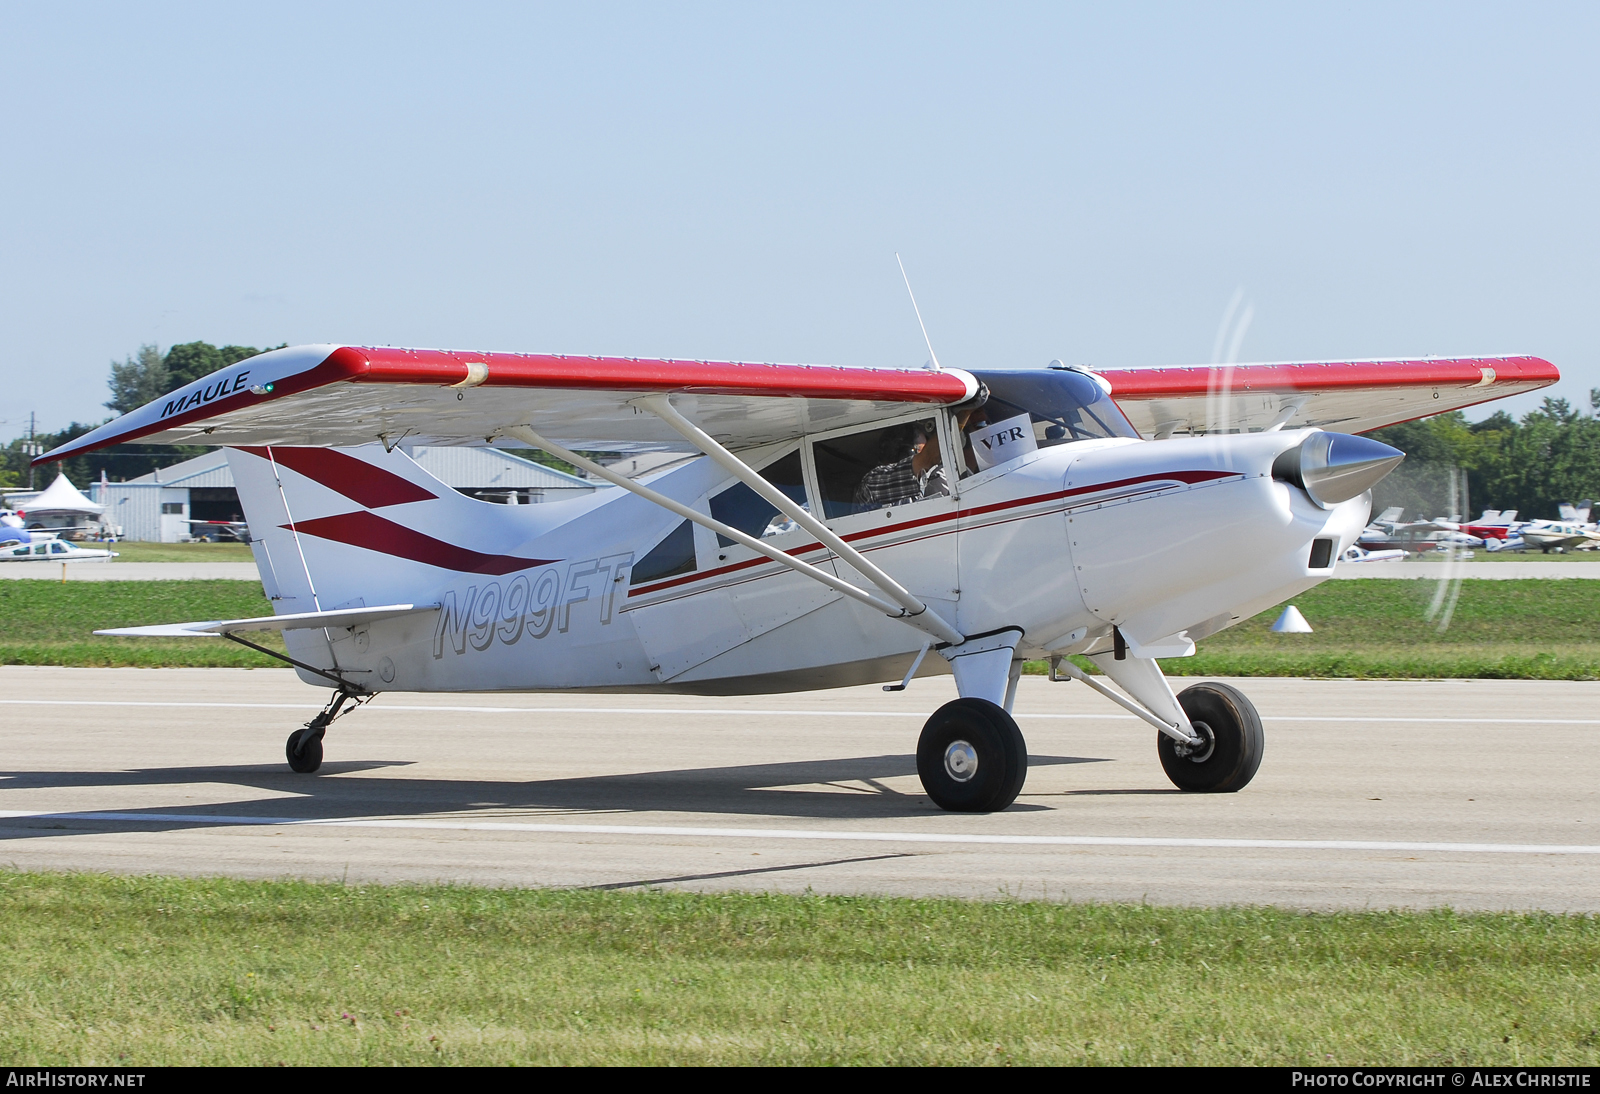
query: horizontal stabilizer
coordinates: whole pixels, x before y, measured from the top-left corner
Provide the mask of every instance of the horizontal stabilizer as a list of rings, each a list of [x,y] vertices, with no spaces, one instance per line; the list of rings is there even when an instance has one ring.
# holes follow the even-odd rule
[[[145,637],[210,637],[228,634],[318,628],[352,627],[405,615],[438,610],[438,604],[420,606],[405,604],[225,620],[191,622],[94,631],[98,635]]]

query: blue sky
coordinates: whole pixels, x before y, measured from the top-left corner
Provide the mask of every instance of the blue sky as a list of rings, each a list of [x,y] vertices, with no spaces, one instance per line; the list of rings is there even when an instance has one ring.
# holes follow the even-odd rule
[[[15,436],[35,410],[44,429],[103,417],[107,365],[147,342],[349,342],[487,349],[894,365],[920,365],[927,356],[893,257],[902,253],[940,359],[948,366],[1031,366],[1056,358],[1108,367],[1208,362],[1225,308],[1240,288],[1253,311],[1241,361],[1532,351],[1562,367],[1561,393],[1583,406],[1600,379],[1594,316],[1600,281],[1599,5],[691,5],[0,5],[0,376],[0,436]]]

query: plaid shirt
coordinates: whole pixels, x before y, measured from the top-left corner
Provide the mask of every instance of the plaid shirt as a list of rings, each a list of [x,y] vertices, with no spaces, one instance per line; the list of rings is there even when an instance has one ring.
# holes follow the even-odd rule
[[[857,504],[884,507],[949,493],[941,465],[937,464],[920,478],[913,468],[914,454],[896,463],[881,465],[870,470],[863,478],[855,491],[854,500]]]

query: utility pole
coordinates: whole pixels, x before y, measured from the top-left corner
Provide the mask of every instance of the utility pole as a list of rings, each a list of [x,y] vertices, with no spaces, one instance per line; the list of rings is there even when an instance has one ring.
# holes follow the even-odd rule
[[[29,483],[28,487],[30,491],[35,489],[35,473],[32,460],[36,455],[40,454],[39,447],[35,442],[36,420],[36,412],[30,412],[29,439],[24,449],[29,460]]]

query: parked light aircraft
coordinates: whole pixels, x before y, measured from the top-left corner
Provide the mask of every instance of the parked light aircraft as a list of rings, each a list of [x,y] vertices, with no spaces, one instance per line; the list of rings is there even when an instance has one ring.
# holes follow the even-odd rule
[[[248,521],[227,521],[190,519],[185,521],[191,528],[191,535],[206,538],[215,535],[222,541],[250,542]]]
[[[1369,550],[1357,545],[1351,545],[1342,552],[1340,560],[1346,564],[1355,563],[1402,561],[1408,556],[1406,551],[1398,549],[1376,550]]]
[[[33,535],[24,526],[24,521],[20,515],[10,509],[0,509],[0,543],[25,544],[30,543]]]
[[[274,616],[99,632],[132,635],[219,635],[249,646],[251,632],[278,630],[303,681],[334,689],[326,708],[285,744],[294,771],[316,771],[331,721],[382,691],[630,689],[731,695],[888,682],[895,691],[932,672],[952,672],[959,697],[932,714],[917,744],[917,770],[932,801],[949,810],[1004,809],[1024,785],[1027,749],[1010,711],[1024,658],[1050,658],[1053,678],[1079,680],[1155,727],[1162,768],[1185,791],[1237,791],[1251,780],[1262,758],[1262,724],[1248,698],[1228,684],[1199,683],[1174,696],[1158,661],[1325,580],[1368,520],[1371,487],[1404,456],[1356,432],[1542,387],[1559,379],[1552,365],[1534,357],[1252,365],[1096,372],[1058,365],[1034,370],[878,369],[312,346],[274,351],[227,367],[42,456],[43,463],[122,442],[225,445]],[[451,490],[405,456],[408,445],[532,445],[615,485],[582,498],[525,507],[482,503]],[[585,458],[579,451],[681,451],[694,457],[640,483]],[[1065,659],[1081,653],[1116,687]]]
[[[1485,546],[1485,538],[1469,530],[1457,519],[1430,519],[1408,522],[1402,520],[1403,507],[1389,507],[1371,521],[1358,537],[1357,544],[1368,551],[1391,553],[1399,551],[1401,555],[1451,548],[1473,548]]]
[[[1513,529],[1519,526],[1515,509],[1505,511],[1485,509],[1476,521],[1462,524],[1461,530],[1484,540],[1487,547],[1489,540],[1502,540],[1511,534]]]
[[[1537,519],[1529,521],[1517,521],[1517,510],[1500,511],[1486,510],[1477,522],[1462,526],[1464,531],[1483,537],[1489,551],[1522,550],[1535,546],[1545,553],[1560,552],[1570,549],[1589,550],[1600,549],[1600,526],[1589,520],[1593,503],[1586,500],[1577,505],[1565,504],[1558,505],[1558,520]]]
[[[1526,546],[1537,548],[1543,553],[1559,552],[1571,549],[1584,549],[1600,545],[1600,531],[1596,531],[1595,525],[1562,520],[1558,521],[1536,520],[1523,525],[1517,529],[1517,534]]]
[[[32,561],[67,562],[95,559],[105,561],[118,556],[116,552],[104,549],[87,549],[49,535],[34,532],[30,542],[0,541],[0,562]]]

